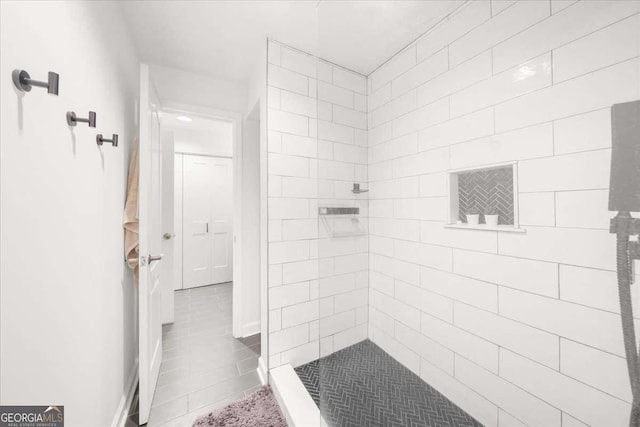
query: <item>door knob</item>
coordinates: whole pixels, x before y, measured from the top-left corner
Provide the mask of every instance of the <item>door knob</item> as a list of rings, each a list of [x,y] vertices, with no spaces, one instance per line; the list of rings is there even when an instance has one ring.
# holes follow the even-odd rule
[[[163,254],[158,254],[160,255],[149,255],[148,260],[149,263],[156,261],[158,261],[162,259],[163,258]]]
[[[163,234],[163,239],[165,240],[169,240],[176,236],[175,235],[174,233],[170,233],[168,232]]]

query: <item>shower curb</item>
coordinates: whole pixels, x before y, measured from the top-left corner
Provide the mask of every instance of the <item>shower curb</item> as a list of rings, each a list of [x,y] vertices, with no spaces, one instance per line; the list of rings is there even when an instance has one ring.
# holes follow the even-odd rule
[[[270,383],[277,401],[283,411],[286,418],[287,422],[290,427],[310,427],[314,426],[323,427],[327,425],[321,417],[319,410],[291,365],[287,364],[270,370]]]

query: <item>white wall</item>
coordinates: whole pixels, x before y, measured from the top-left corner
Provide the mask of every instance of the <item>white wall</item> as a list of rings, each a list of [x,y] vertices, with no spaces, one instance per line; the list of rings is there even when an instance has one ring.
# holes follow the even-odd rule
[[[174,179],[173,183],[174,217],[174,261],[173,290],[183,289],[183,207],[183,154],[176,154],[174,156]]]
[[[255,111],[254,118],[250,117],[243,121],[242,186],[242,261],[243,267],[242,280],[243,284],[242,291],[242,336],[249,336],[260,332],[260,272],[259,268],[260,260],[260,142],[259,133],[260,127],[259,112]]]
[[[271,41],[268,48],[268,102],[267,125],[268,129],[269,241],[269,368],[288,363],[297,366],[367,338],[368,270],[367,195],[355,195],[350,192],[353,182],[367,183],[366,78]],[[347,226],[344,237],[334,237],[322,223],[318,224],[318,206],[360,206],[361,214],[358,226]]]
[[[247,110],[247,87],[243,83],[224,80],[183,70],[157,65],[151,65],[151,75],[156,87],[160,100],[163,105],[168,101],[189,104],[234,112],[243,113]]]
[[[247,89],[247,103],[248,109],[244,117],[259,120],[259,180],[260,184],[259,191],[259,278],[260,309],[261,355],[258,370],[264,382],[268,381],[267,371],[268,367],[267,357],[269,344],[268,321],[268,207],[267,128],[267,54],[267,40],[260,50],[253,73],[248,82]]]
[[[525,425],[546,426],[626,426],[631,397],[625,364],[615,282],[614,237],[608,231],[607,196],[611,142],[610,105],[640,98],[640,1],[554,1],[508,2],[474,1],[374,72],[369,79],[369,166],[371,217],[370,337],[380,346],[487,426]],[[514,160],[518,165],[520,223],[527,229],[525,234],[443,229],[447,216],[446,174],[451,169]]]
[[[225,156],[232,157],[233,153],[233,139],[232,135],[233,127],[232,123],[226,122],[219,122],[221,129],[220,133],[199,129],[190,130],[186,129],[174,129],[175,147],[174,151],[179,153],[190,154],[216,156]]]
[[[0,193],[0,280],[1,284],[0,313],[0,400],[1,404],[65,404],[66,426],[107,426],[111,424],[137,363],[136,290],[131,272],[124,265],[122,220],[129,158],[136,129],[134,108],[137,96],[138,61],[116,2],[4,2],[0,3],[1,98]],[[60,73],[60,97],[51,96],[39,87],[24,95],[15,91],[10,76],[13,68],[24,68],[36,80],[46,79],[48,70]],[[96,111],[98,127],[94,130],[81,123],[71,131],[65,122],[65,112],[72,110],[85,118],[88,110]],[[99,148],[95,142],[96,133],[120,135],[120,144],[116,149],[107,144]]]
[[[173,151],[179,153],[214,156],[233,156],[233,123],[227,119],[214,119],[200,114],[222,114],[227,110],[212,110],[208,108],[206,112],[198,113],[202,109],[192,104],[188,105],[180,105],[168,101],[164,106],[169,111],[163,111],[161,117],[161,124],[164,131],[172,132],[174,141]],[[185,122],[185,117],[190,120]],[[188,112],[191,108],[194,112]]]

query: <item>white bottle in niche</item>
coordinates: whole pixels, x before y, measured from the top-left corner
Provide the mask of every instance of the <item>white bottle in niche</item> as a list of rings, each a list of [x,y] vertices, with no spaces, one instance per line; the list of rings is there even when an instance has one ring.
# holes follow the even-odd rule
[[[468,225],[472,225],[476,226],[479,225],[479,217],[480,217],[478,209],[472,206],[467,209],[467,211],[465,214],[467,222]]]
[[[489,205],[485,211],[484,216],[486,225],[488,226],[495,227],[499,224],[498,223],[499,216],[497,208],[493,205]]]

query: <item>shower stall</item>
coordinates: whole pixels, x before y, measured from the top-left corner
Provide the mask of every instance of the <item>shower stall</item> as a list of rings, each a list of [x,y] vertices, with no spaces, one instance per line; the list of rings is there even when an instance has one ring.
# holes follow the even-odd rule
[[[608,203],[612,140],[611,105],[640,99],[640,1],[562,1],[463,1],[439,22],[426,22],[421,36],[368,73],[348,69],[323,57],[323,41],[332,37],[319,6],[316,27],[318,37],[315,55],[269,39],[267,61],[268,217],[268,367],[276,394],[284,401],[288,418],[296,425],[363,426],[628,426],[632,395],[625,356],[617,289],[615,236],[610,233]],[[297,395],[294,409],[285,403],[290,390]],[[632,285],[631,300],[640,304],[636,287]]]

